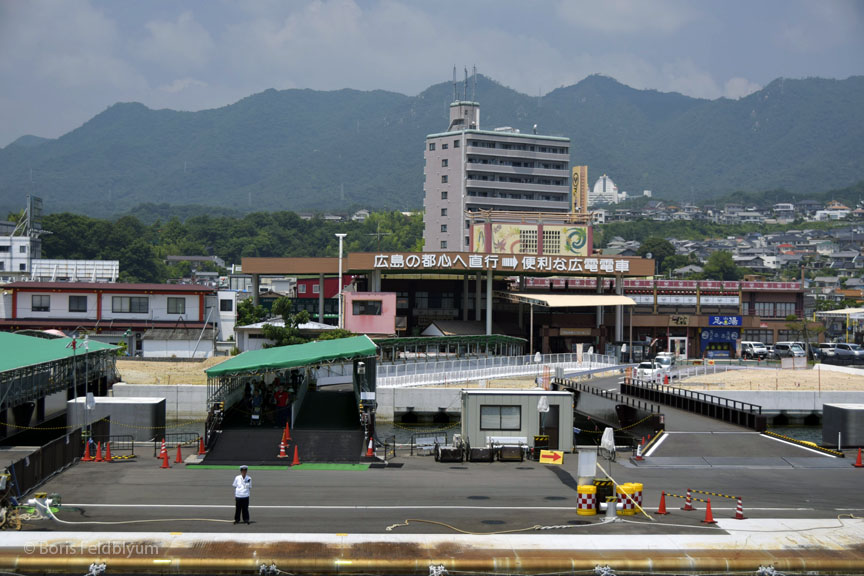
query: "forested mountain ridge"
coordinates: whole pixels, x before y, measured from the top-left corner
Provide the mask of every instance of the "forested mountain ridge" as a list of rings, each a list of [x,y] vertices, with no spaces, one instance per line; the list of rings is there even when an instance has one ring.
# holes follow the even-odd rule
[[[446,130],[453,86],[442,82],[413,97],[382,91],[268,90],[219,109],[190,112],[153,110],[136,103],[115,104],[80,127],[53,141],[25,136],[0,151],[0,212],[21,210],[27,192],[43,197],[47,212],[69,211],[104,217],[123,213],[142,203],[215,206],[244,213],[263,210],[342,211],[358,206],[374,209],[419,209],[422,205],[424,136]],[[637,193],[650,188],[656,197],[674,200],[704,200],[737,191],[748,192],[783,189],[791,193],[810,194],[847,186],[864,179],[864,78],[778,80],[742,100],[703,100],[672,93],[633,89],[604,76],[593,76],[538,98],[521,94],[480,76],[475,97],[481,103],[481,129],[507,125],[529,133],[535,123],[540,134],[571,137],[571,163],[588,165],[590,182],[606,172],[622,190]]]

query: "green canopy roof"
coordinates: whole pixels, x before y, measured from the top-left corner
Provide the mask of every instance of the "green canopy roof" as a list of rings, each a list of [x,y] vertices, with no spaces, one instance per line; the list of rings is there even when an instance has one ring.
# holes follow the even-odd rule
[[[230,374],[263,372],[319,363],[330,360],[344,360],[361,357],[368,357],[376,355],[377,347],[366,335],[347,338],[312,342],[303,344],[270,348],[245,352],[233,358],[206,370],[207,377],[216,377]]]
[[[86,353],[107,350],[115,350],[119,347],[91,340],[87,344],[89,350],[85,350],[83,339],[77,339],[77,349],[73,350],[71,346],[72,338],[47,339],[4,332],[0,332],[0,372],[69,358],[75,355],[82,355]]]

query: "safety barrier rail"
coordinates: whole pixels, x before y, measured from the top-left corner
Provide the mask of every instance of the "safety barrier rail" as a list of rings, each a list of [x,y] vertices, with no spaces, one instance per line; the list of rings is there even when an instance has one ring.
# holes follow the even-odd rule
[[[110,442],[111,450],[116,452],[127,451],[134,455],[135,451],[135,441],[133,435],[94,435],[91,441],[100,443],[103,447]]]
[[[720,420],[754,429],[761,432],[767,427],[767,418],[762,415],[762,406],[730,399],[702,392],[647,382],[636,379],[631,379],[620,385],[621,393]]]
[[[179,445],[193,445],[197,446],[200,440],[200,434],[196,432],[181,432],[177,433],[170,433],[159,439],[154,439],[153,443],[154,451],[154,457],[158,457],[161,450],[162,443],[164,439],[166,447],[172,446],[175,447]]]
[[[620,404],[625,404],[637,409],[646,411],[650,413],[661,413],[661,408],[659,405],[626,396],[614,391],[595,387],[582,382],[566,379],[556,379],[552,381],[557,387],[569,389],[592,394],[606,398]]]
[[[614,356],[590,354],[583,354],[580,363],[577,354],[549,354],[540,356],[540,362],[536,362],[537,358],[530,355],[421,363],[378,366],[376,384],[378,388],[390,388],[437,385],[477,380],[532,376],[541,376],[545,368],[560,368],[565,371],[588,371],[619,366]]]
[[[448,435],[446,431],[436,433],[416,434],[411,434],[410,455],[413,456],[416,448],[418,455],[430,455],[434,454],[435,444],[444,445],[448,444],[449,440]]]

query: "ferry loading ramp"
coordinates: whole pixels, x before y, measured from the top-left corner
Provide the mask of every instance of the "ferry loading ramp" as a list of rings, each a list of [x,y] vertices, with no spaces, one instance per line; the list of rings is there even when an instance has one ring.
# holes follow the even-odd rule
[[[295,401],[291,408],[292,434],[286,449],[290,458],[296,450],[299,457],[308,462],[356,462],[363,458],[365,437],[360,418],[360,409],[365,401],[367,412],[374,407],[376,346],[366,335],[247,352],[207,370],[208,382],[208,400],[211,405],[222,402],[226,414],[222,430],[216,435],[218,442],[207,441],[211,451],[205,459],[205,464],[286,464],[278,458],[284,428],[274,420],[272,413],[264,413],[262,427],[249,427],[249,410],[241,402],[246,383],[253,379],[261,380],[293,369],[304,370],[307,375],[300,382]],[[350,390],[320,390],[310,384],[308,369],[328,363],[352,363],[352,385]]]

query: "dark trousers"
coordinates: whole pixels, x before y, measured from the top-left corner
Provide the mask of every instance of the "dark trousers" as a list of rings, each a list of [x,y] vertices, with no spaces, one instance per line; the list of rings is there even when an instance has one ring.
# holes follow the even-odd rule
[[[249,524],[249,497],[235,497],[235,515],[234,519],[235,523],[240,522],[242,512],[242,519],[245,523]]]

